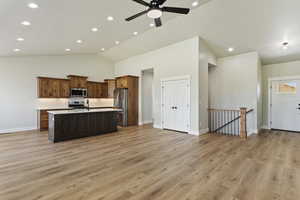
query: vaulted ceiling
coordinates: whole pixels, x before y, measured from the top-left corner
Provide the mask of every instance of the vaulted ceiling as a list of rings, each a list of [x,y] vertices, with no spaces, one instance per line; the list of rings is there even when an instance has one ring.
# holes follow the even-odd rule
[[[164,25],[160,28],[153,28],[148,25],[153,22],[146,15],[131,22],[124,22],[125,18],[145,9],[144,7],[129,0],[87,0],[0,0],[0,56],[21,55],[52,55],[100,53],[102,48],[106,50],[100,54],[110,59],[116,61],[149,51],[198,35],[207,41],[209,45],[218,57],[223,57],[253,51],[258,51],[264,64],[283,62],[295,60],[300,60],[300,25],[298,21],[300,17],[300,1],[294,0],[199,0],[199,6],[194,8],[189,16],[179,16],[175,14],[164,14],[163,19]],[[166,5],[175,6],[192,7],[193,0],[168,0]],[[36,2],[40,7],[36,9],[31,9],[26,6],[30,2]],[[30,21],[32,26],[23,26],[19,23],[25,20]],[[286,41],[290,42],[288,49],[284,50],[281,44]],[[107,16],[113,16],[115,21],[108,21]],[[94,26],[100,30],[96,32],[90,31]],[[230,46],[236,50],[232,52],[226,51]],[[75,40],[82,40],[83,44],[77,44]],[[23,41],[15,41],[20,37],[26,39]],[[115,45],[115,41],[120,41],[119,45]],[[14,52],[16,48],[22,51]],[[135,36],[132,32],[140,33]],[[66,52],[67,47],[72,51]]]

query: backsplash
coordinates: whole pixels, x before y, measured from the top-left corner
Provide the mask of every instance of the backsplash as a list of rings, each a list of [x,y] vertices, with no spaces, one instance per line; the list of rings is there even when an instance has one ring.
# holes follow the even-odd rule
[[[37,109],[61,109],[68,108],[68,99],[37,99]],[[89,99],[90,107],[112,107],[113,105],[113,99],[109,99],[105,98],[106,99]]]

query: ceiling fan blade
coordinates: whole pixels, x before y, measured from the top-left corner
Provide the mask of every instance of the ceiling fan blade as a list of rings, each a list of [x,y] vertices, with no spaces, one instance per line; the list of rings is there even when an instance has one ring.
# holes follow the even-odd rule
[[[182,14],[187,14],[191,11],[190,10],[189,8],[185,8],[171,7],[164,7],[163,6],[162,11],[167,12]]]
[[[163,5],[167,0],[158,0],[157,3],[158,1],[159,5]]]
[[[130,21],[145,14],[149,11],[147,10],[144,11],[130,17],[125,19],[126,21]]]
[[[155,22],[156,27],[158,27],[162,26],[161,18],[157,18],[156,17]]]
[[[150,6],[150,4],[142,0],[133,0],[133,1],[148,7]]]

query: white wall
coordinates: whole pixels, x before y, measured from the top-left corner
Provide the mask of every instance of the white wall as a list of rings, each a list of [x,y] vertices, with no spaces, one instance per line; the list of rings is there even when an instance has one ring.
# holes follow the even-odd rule
[[[268,78],[281,77],[296,76],[300,76],[300,61],[293,61],[295,62],[281,63],[279,64],[265,65],[262,67],[263,83],[263,123],[266,128],[268,125],[268,100],[269,96],[268,89]]]
[[[191,126],[192,132],[199,133],[199,91],[198,87],[199,83],[199,37],[194,37],[194,38],[183,41],[160,49],[126,59],[115,64],[115,72],[116,76],[127,75],[132,75],[141,76],[142,70],[153,68],[154,70],[154,75],[153,79],[154,87],[154,126],[157,127],[161,127],[161,92],[160,83],[161,79],[165,78],[188,75],[191,77]],[[139,105],[139,109],[141,113],[141,96],[140,98]],[[139,115],[140,124],[142,113],[139,114]]]
[[[217,67],[213,67],[209,68],[209,85],[210,90],[209,93],[210,107],[220,109],[238,109],[241,107],[246,107],[249,109],[255,109],[255,111],[248,115],[248,120],[247,125],[249,133],[257,132],[257,119],[258,99],[257,95],[258,75],[259,74],[258,69],[259,58],[257,52],[242,54],[241,55],[223,58],[217,60]]]
[[[88,76],[89,80],[98,81],[103,81],[104,78],[113,78],[113,64],[109,61],[95,55],[76,55],[72,56],[49,56],[15,57],[0,57],[0,85],[1,97],[0,108],[1,112],[0,127],[0,133],[16,131],[28,129],[35,129],[37,126],[37,119],[36,108],[38,107],[37,92],[37,83],[36,76],[42,76],[64,78],[70,74]]]
[[[144,72],[143,70],[142,81],[142,114],[143,114],[142,118],[143,124],[145,124],[152,123],[153,121],[153,70],[145,70]]]
[[[208,47],[204,40],[200,38],[199,39],[199,122],[200,132],[203,133],[208,132],[208,108],[209,96],[208,92],[209,84],[209,80],[208,73],[209,63],[215,65],[217,64],[217,60],[216,57]]]
[[[261,61],[262,60],[258,59],[258,72],[257,93],[257,125],[258,129],[261,129],[263,126],[263,101],[262,86],[263,82],[262,77],[262,66]]]

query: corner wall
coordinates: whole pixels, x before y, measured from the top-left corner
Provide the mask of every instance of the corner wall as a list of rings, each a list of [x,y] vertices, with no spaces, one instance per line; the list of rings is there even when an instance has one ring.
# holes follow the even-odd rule
[[[179,76],[189,75],[191,78],[191,133],[199,133],[199,104],[198,106],[199,98],[199,52],[199,37],[195,37],[181,42],[153,51],[126,59],[115,64],[115,76],[129,75],[133,75],[141,77],[142,70],[153,68],[154,72],[153,82],[154,84],[154,103],[153,101],[154,109],[154,126],[159,128],[162,127],[161,122],[161,84],[160,86],[161,79]],[[141,103],[141,84],[140,89],[139,111],[140,109],[139,118],[139,122],[142,123]]]
[[[216,57],[209,48],[203,39],[199,38],[199,120],[200,134],[209,132],[208,122],[209,92],[209,64],[217,65],[216,64],[217,60]]]
[[[235,56],[218,59],[216,67],[210,67],[209,72],[209,86],[210,90],[209,93],[210,107],[218,109],[238,109],[241,107],[246,107],[249,109],[255,109],[251,114],[247,115],[247,128],[249,134],[258,132],[258,110],[261,108],[258,108],[258,98],[259,68],[259,55],[255,52],[244,54]]]

